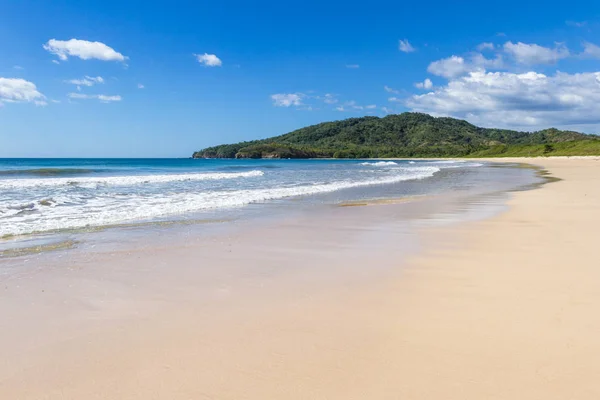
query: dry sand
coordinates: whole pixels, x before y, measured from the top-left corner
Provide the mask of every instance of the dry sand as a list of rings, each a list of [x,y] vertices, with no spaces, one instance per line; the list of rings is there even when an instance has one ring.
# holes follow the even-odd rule
[[[82,264],[62,274],[54,272],[7,282],[0,298],[0,354],[0,399],[439,399],[450,400],[513,399],[600,399],[600,260],[598,256],[600,211],[600,161],[596,159],[530,159],[563,180],[532,191],[516,193],[509,202],[509,211],[491,219],[427,231],[422,252],[402,261],[404,231],[388,224],[370,225],[364,220],[382,212],[387,220],[396,206],[339,208],[348,215],[343,226],[281,226],[264,234],[263,241],[247,244],[240,254],[213,258],[207,250],[204,272],[184,268],[156,283],[156,271],[147,266],[132,277],[115,266],[99,270]],[[376,269],[388,265],[380,273],[361,275],[360,270],[343,265],[349,260]],[[174,252],[179,267],[193,262],[185,248]],[[230,247],[231,243],[218,243],[211,251]],[[309,269],[301,273],[291,272],[303,264]],[[277,238],[287,237],[287,246]]]

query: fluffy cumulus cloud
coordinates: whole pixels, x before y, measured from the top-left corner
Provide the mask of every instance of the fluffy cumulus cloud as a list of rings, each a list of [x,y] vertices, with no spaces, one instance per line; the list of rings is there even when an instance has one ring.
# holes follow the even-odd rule
[[[583,55],[587,57],[595,58],[600,59],[600,47],[594,44],[588,42],[584,42],[583,45],[584,46],[584,50]]]
[[[490,42],[486,42],[482,43],[477,46],[477,50],[482,51],[490,50],[494,50],[495,48],[494,44]]]
[[[93,42],[84,40],[72,39],[66,41],[53,39],[50,39],[47,43],[43,45],[44,49],[57,56],[61,60],[66,61],[70,55],[72,57],[77,57],[84,60],[96,59],[104,61],[118,61],[123,62],[128,58],[116,51],[112,48],[103,43],[97,41]]]
[[[198,62],[203,65],[207,67],[218,67],[222,66],[222,60],[218,58],[215,54],[211,54],[206,53],[202,54],[195,54],[195,56]]]
[[[85,76],[84,78],[80,79],[72,79],[65,82],[79,86],[85,86],[90,87],[95,85],[96,84],[100,84],[104,83],[104,79],[100,76],[95,77]]]
[[[70,93],[69,92],[68,97],[72,99],[95,99],[101,101],[99,102],[107,103],[121,101],[122,97],[119,95],[108,95],[98,94],[94,95],[78,93]]]
[[[427,70],[432,74],[443,77],[448,78],[453,78],[464,74],[472,70],[473,66],[466,62],[464,58],[459,56],[453,55],[453,56],[430,63]]]
[[[433,85],[432,81],[428,78],[423,81],[424,82],[419,82],[415,84],[415,87],[428,90],[432,88],[433,86]]]
[[[283,107],[298,106],[302,105],[302,100],[304,95],[300,93],[295,93],[287,94],[279,93],[281,94],[276,94],[270,95],[274,106]]]
[[[505,53],[513,57],[517,63],[526,65],[549,64],[553,64],[560,60],[570,56],[570,52],[567,47],[561,44],[558,45],[553,48],[544,47],[536,44],[528,44],[520,42],[516,43],[513,43],[509,41],[504,44],[503,48]]]
[[[403,52],[408,53],[416,51],[416,50],[410,43],[407,39],[403,39],[405,40],[399,40],[399,50]]]
[[[505,68],[505,62],[501,54],[496,54],[495,58],[487,58],[481,53],[474,52],[470,54],[468,58],[454,55],[453,56],[435,61],[429,64],[427,71],[431,74],[449,79],[455,78],[459,76],[465,75],[471,72],[480,71],[484,71],[488,69],[501,69]],[[416,86],[420,88],[427,88],[423,86]]]
[[[46,105],[45,96],[37,90],[37,88],[35,84],[27,80],[15,78],[6,78],[0,77],[0,105],[3,103],[33,103],[37,105]]]
[[[519,73],[474,71],[465,76],[450,80],[446,85],[426,94],[411,96],[404,105],[415,111],[465,118],[474,123],[490,126],[507,126],[540,128],[544,127],[600,123],[600,72],[572,74],[558,72],[550,76],[535,72]]]
[[[503,69],[506,67],[504,57],[500,54],[498,54],[493,58],[488,59],[480,53],[472,53],[471,56],[469,69],[473,71],[479,69]]]

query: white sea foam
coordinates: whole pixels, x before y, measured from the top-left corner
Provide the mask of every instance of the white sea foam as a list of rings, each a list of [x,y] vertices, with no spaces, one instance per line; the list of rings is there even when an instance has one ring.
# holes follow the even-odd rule
[[[479,167],[485,165],[477,162],[473,162],[465,160],[442,160],[440,161],[434,161],[430,163],[440,167],[444,169],[449,168],[456,168],[475,167]]]
[[[464,160],[440,160],[438,161],[431,161],[432,164],[455,164],[466,163],[466,161]]]
[[[364,162],[359,165],[368,166],[375,166],[379,167],[388,166],[395,166],[399,165],[395,162],[391,161],[381,161],[377,162]]]
[[[22,209],[12,210],[11,217],[0,225],[0,236],[8,234],[28,234],[26,233],[111,225],[131,221],[139,221],[211,209],[240,207],[248,204],[296,196],[310,195],[366,186],[396,183],[409,180],[422,179],[432,176],[441,169],[433,166],[395,168],[393,175],[356,181],[349,179],[325,183],[269,188],[229,190],[219,190],[196,192],[159,193],[152,196],[147,196],[135,193],[120,196],[114,195],[88,198],[79,203],[68,198],[52,199],[60,205],[43,206],[38,203],[34,205],[37,214],[21,213]],[[0,216],[7,215],[1,213],[9,210],[5,208],[0,211]],[[221,174],[229,177],[233,174]],[[69,206],[60,206],[67,202]]]
[[[72,186],[93,187],[99,185],[122,186],[191,181],[199,181],[259,177],[265,174],[259,170],[251,170],[253,171],[230,173],[196,173],[180,174],[146,175],[115,176],[107,177],[84,177],[33,179],[12,179],[0,180],[0,189],[17,189],[37,187],[60,186]]]

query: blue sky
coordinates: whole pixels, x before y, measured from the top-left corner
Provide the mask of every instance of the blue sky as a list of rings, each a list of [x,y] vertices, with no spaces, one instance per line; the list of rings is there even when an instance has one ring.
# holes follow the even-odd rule
[[[318,122],[361,116],[417,111],[464,118],[478,125],[533,130],[553,126],[600,133],[600,3],[589,1],[550,4],[546,1],[463,2],[431,1],[426,2],[248,1],[192,2],[102,1],[3,1],[0,16],[0,157],[185,157],[200,148],[221,143],[272,136]]]

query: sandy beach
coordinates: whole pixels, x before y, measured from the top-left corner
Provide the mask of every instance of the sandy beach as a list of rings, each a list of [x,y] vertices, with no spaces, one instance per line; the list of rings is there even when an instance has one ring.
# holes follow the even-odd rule
[[[487,220],[420,229],[420,245],[413,246],[405,228],[392,222],[410,207],[419,208],[418,202],[337,208],[327,219],[289,221],[255,232],[253,237],[241,242],[237,236],[205,244],[190,243],[177,249],[147,248],[121,254],[99,255],[0,282],[0,399],[424,399],[469,400],[492,399],[600,399],[600,271],[597,253],[600,212],[600,158],[493,159],[538,165],[560,180],[536,189],[512,194],[506,211]]]

